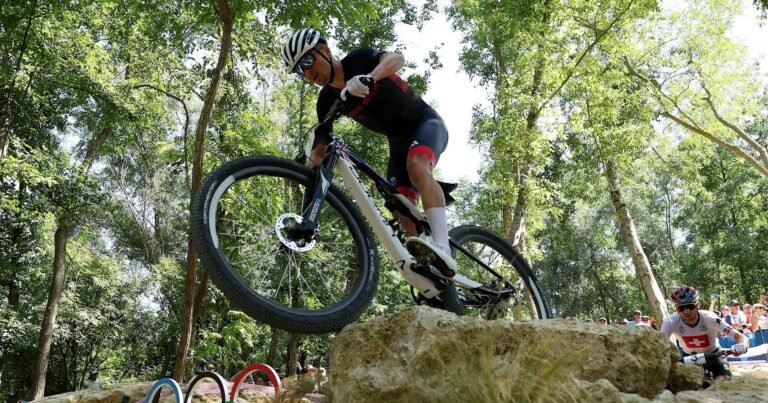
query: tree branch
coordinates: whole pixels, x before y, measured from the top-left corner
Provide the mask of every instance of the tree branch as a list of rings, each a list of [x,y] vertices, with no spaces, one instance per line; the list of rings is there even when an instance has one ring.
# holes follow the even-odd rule
[[[768,167],[768,152],[758,143],[739,127],[723,118],[718,112],[713,102],[711,93],[707,87],[702,77],[701,83],[702,87],[707,95],[705,99],[714,115],[719,122],[734,132],[752,148],[757,151],[760,156],[763,166]],[[700,78],[701,76],[701,72],[699,72]]]
[[[633,68],[629,62],[628,58],[624,56],[623,61],[630,73],[644,82],[651,85],[657,96],[665,98],[671,102],[672,104],[688,122],[668,111],[660,100],[660,104],[663,111],[662,115],[672,120],[688,130],[702,136],[741,157],[760,172],[763,176],[768,177],[768,164],[762,164],[740,147],[720,139],[711,133],[698,126],[693,119],[682,110],[677,103],[664,93],[656,82],[645,76]],[[713,107],[713,112],[717,115]],[[721,121],[722,124],[726,124]]]
[[[688,130],[701,135],[713,142],[725,148],[741,157],[754,167],[764,176],[768,179],[768,167],[763,166],[759,161],[755,160],[752,156],[745,152],[742,148],[722,140],[708,132],[698,127],[692,125],[666,111],[663,111],[662,115],[674,121]]]
[[[188,109],[185,102],[180,98],[173,94],[167,91],[150,84],[142,84],[134,86],[135,89],[144,88],[149,88],[162,93],[180,103],[183,108],[185,113],[184,132],[182,137],[184,145],[184,162],[187,187],[191,190],[191,183],[189,175],[190,169],[189,171],[188,145],[188,138],[190,117]]]

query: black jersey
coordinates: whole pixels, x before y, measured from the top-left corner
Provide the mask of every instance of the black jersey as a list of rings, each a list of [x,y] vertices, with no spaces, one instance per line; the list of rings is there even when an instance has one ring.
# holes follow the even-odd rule
[[[410,135],[426,117],[439,117],[436,111],[422,100],[405,81],[395,74],[377,81],[371,89],[369,95],[364,98],[348,97],[353,107],[346,115],[373,131],[384,134],[391,138],[396,138]],[[345,77],[345,82],[355,76],[368,74],[375,68],[384,52],[366,48],[360,48],[350,53],[341,60]],[[327,85],[321,89],[317,103],[317,112],[319,119],[325,117],[334,101],[339,98],[340,91]],[[332,121],[317,128],[315,132],[315,140],[313,145],[329,143],[332,130]]]

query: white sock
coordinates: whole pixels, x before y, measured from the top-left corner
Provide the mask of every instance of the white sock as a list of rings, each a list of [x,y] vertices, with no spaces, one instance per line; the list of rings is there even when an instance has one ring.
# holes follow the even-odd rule
[[[435,207],[426,210],[425,212],[431,229],[431,235],[436,244],[443,248],[446,251],[450,251],[446,214],[446,209],[443,207]]]

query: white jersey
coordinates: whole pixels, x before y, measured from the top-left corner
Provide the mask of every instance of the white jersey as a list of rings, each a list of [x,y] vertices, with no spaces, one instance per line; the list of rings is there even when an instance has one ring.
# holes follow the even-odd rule
[[[674,335],[683,351],[688,354],[705,353],[710,353],[720,348],[718,336],[720,334],[733,339],[736,330],[722,319],[712,312],[704,310],[699,310],[699,319],[695,326],[690,326],[685,323],[677,312],[668,317],[662,324],[661,331],[668,337]]]

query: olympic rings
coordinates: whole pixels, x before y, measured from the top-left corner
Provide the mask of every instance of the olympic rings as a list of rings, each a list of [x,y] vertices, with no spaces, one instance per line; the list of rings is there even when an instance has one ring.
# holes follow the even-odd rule
[[[274,387],[276,396],[282,391],[282,384],[280,379],[275,370],[270,365],[258,363],[249,366],[237,373],[232,379],[232,388],[230,392],[228,383],[222,376],[214,372],[203,372],[193,378],[190,382],[186,392],[186,396],[182,393],[180,385],[173,378],[162,378],[156,381],[149,390],[145,403],[157,403],[160,398],[160,391],[163,386],[168,386],[174,395],[175,403],[190,403],[193,396],[193,390],[202,379],[209,378],[213,380],[217,385],[221,396],[221,403],[228,403],[236,402],[243,385],[243,380],[252,373],[260,371],[265,373],[269,378]]]

